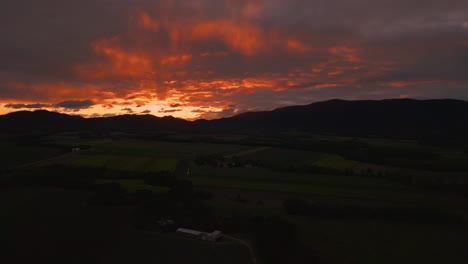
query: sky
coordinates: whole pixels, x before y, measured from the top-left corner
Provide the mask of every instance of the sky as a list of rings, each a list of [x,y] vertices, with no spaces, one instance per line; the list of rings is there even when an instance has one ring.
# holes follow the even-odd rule
[[[0,6],[0,114],[16,111],[44,109],[89,117],[97,117],[124,114],[150,114],[158,116],[173,116],[188,119],[210,119],[230,116],[247,111],[268,110],[284,106],[304,104],[337,98],[352,100],[396,98],[448,98],[468,100],[468,1],[462,0],[193,0],[2,0]]]

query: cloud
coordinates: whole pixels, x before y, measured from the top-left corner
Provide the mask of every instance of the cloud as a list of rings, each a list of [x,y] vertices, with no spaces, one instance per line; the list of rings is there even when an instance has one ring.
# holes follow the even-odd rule
[[[130,108],[123,108],[122,111],[124,111],[130,114],[135,112],[134,111],[134,110]]]
[[[224,109],[221,111],[215,111],[201,112],[200,118],[203,119],[216,119],[225,117],[229,117],[242,112],[246,112],[244,111],[233,108],[226,108],[228,109]]]
[[[6,104],[1,110],[23,104],[25,109],[35,107],[29,102],[39,102],[62,111],[76,111],[80,114],[93,114],[85,110],[94,105],[104,114],[114,111],[110,105],[125,107],[137,112],[136,108],[146,105],[168,105],[175,110],[174,115],[184,117],[187,113],[207,117],[227,116],[251,109],[260,110],[333,98],[364,99],[410,95],[421,97],[448,97],[467,99],[468,22],[468,2],[456,0],[427,0],[422,4],[400,0],[341,0],[319,1],[291,0],[200,0],[195,2],[182,0],[113,0],[111,7],[104,1],[84,0],[79,2],[67,0],[61,1],[5,0],[0,11],[0,31],[5,37],[0,39],[0,102]],[[192,109],[207,109],[197,114]]]
[[[49,107],[51,106],[48,104],[34,103],[36,104],[6,104],[3,106],[7,108],[18,109],[39,109]]]
[[[144,114],[149,114],[152,112],[149,110],[145,110],[140,113]]]
[[[190,111],[193,113],[204,113],[208,112],[208,111],[201,109],[195,109]]]
[[[161,113],[173,113],[182,111],[182,109],[162,109],[157,112]]]
[[[67,100],[69,101],[65,101],[55,104],[54,107],[69,109],[86,109],[96,104],[91,100]]]

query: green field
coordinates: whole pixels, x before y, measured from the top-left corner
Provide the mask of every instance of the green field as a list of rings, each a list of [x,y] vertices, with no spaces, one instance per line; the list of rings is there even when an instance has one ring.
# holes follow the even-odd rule
[[[158,186],[154,186],[147,184],[142,180],[133,180],[129,179],[117,180],[101,179],[99,179],[94,182],[97,184],[112,183],[114,182],[119,184],[127,191],[131,193],[132,193],[139,190],[147,190],[158,193],[167,193],[169,190],[169,188],[165,187]]]
[[[290,149],[274,148],[269,148],[263,147],[261,148],[254,148],[250,150],[243,153],[242,157],[246,158],[250,158],[268,164],[297,164],[308,161],[312,159],[318,159],[324,154],[305,150]]]
[[[60,150],[53,148],[35,146],[25,145],[18,144],[14,142],[3,136],[0,136],[0,149],[2,150],[0,156],[0,167],[5,168],[14,168],[21,165],[28,163],[53,157],[62,154]]]
[[[315,245],[315,250],[321,253],[323,262],[330,263],[370,264],[379,263],[383,264],[404,263],[429,263],[433,264],[446,263],[463,264],[468,258],[468,253],[465,246],[468,241],[467,231],[448,227],[419,224],[397,223],[391,223],[380,221],[366,221],[318,220],[303,218],[294,218],[290,220],[302,230],[303,239],[309,243]]]
[[[390,151],[391,157],[384,161],[390,164],[377,164],[349,159],[344,154],[320,152],[313,149],[296,149],[274,146],[188,142],[164,142],[129,139],[78,139],[75,134],[65,134],[60,136],[48,138],[50,142],[69,147],[81,144],[92,147],[78,152],[64,155],[56,149],[30,146],[17,146],[6,140],[1,141],[10,155],[4,154],[4,160],[20,165],[38,160],[34,165],[63,165],[73,167],[103,168],[107,171],[123,171],[123,178],[97,177],[95,183],[119,183],[130,195],[139,190],[147,190],[163,195],[169,192],[170,188],[148,185],[137,173],[169,171],[174,173],[189,168],[190,174],[182,173],[176,177],[192,182],[196,189],[206,190],[214,194],[214,198],[206,202],[220,219],[234,215],[257,216],[278,216],[293,224],[304,242],[313,248],[321,263],[466,263],[468,238],[465,227],[415,222],[401,222],[389,220],[349,219],[325,219],[318,217],[289,215],[283,210],[282,203],[286,198],[301,198],[319,205],[340,206],[358,206],[362,208],[408,209],[466,216],[467,197],[456,193],[435,191],[411,185],[411,179],[416,176],[424,178],[450,176],[448,172],[443,171],[439,173],[415,169],[426,164],[443,168],[452,166],[463,172],[467,156],[458,149],[430,149],[439,155],[433,159],[420,158],[410,159],[397,158],[400,150],[417,151],[427,149],[413,141],[396,141],[381,139],[356,139]],[[102,251],[87,248],[90,256],[103,254],[111,263],[124,263],[147,260],[162,263],[247,263],[245,249],[236,244],[227,243],[212,247],[198,241],[183,239],[173,234],[155,234],[139,230],[114,231],[112,218],[119,219],[115,224],[128,227],[128,212],[121,208],[103,209],[80,207],[89,193],[57,189],[42,191],[27,189],[1,193],[3,231],[7,233],[6,227],[17,221],[25,224],[23,217],[39,216],[39,223],[22,233],[20,224],[14,231],[23,234],[20,238],[24,239],[28,236],[42,237],[46,235],[48,216],[60,219],[54,222],[59,228],[43,246],[68,251],[56,242],[64,238],[59,234],[70,227],[82,223],[71,219],[81,213],[88,215],[84,222],[96,233],[98,244],[111,243]],[[196,163],[196,157],[210,155],[227,159],[241,159],[258,161],[258,166],[225,167]],[[403,180],[395,180],[380,173],[369,177],[360,173],[346,174],[347,169],[357,172],[370,170],[380,172],[397,170]],[[72,234],[83,241],[95,238],[81,226]],[[311,140],[320,139],[345,143],[355,139],[310,135]],[[330,169],[335,173],[319,173],[299,169],[306,166]],[[33,243],[25,245],[15,241],[25,248],[33,248]],[[120,242],[115,244],[107,240],[110,233],[112,239]],[[59,220],[63,220],[66,224],[59,225]],[[94,219],[101,219],[95,226]],[[403,169],[397,167],[406,163]],[[262,139],[262,145],[268,139]],[[15,202],[8,203],[8,198]]]
[[[180,160],[190,160],[199,155],[226,154],[249,150],[248,146],[196,143],[184,143],[152,142],[131,140],[125,141],[101,140],[77,141],[60,139],[55,143],[63,145],[70,146],[80,144],[91,145],[91,149],[82,150],[81,152],[59,158],[44,161],[41,165],[62,164],[60,165],[79,166],[133,172],[152,172],[167,171],[174,172],[176,169]]]
[[[242,152],[231,155],[228,157],[234,157],[232,156],[247,158],[252,160],[259,161],[261,165],[281,167],[296,166],[296,167],[311,166],[342,171],[354,169],[360,162],[346,159],[337,154],[329,154],[304,150],[275,148],[267,147],[261,147],[259,148],[255,148]]]
[[[310,185],[349,188],[376,189],[408,189],[401,185],[390,182],[385,179],[362,177],[351,177],[343,175],[329,175],[313,174],[289,172],[274,171],[264,168],[215,168],[207,166],[191,165],[191,175],[188,179],[195,180],[201,178],[217,180],[230,180],[246,182],[261,182],[268,183],[291,184],[296,184],[306,186]]]
[[[176,169],[178,161],[177,159],[160,159],[145,157],[139,157],[115,155],[89,154],[75,154],[75,155],[67,157],[63,159],[53,161],[52,164],[60,164],[73,166],[99,168],[105,168],[110,170],[129,171],[153,172],[162,171],[170,171],[172,172]]]
[[[326,154],[319,158],[320,159],[314,159],[309,163],[313,166],[327,168],[343,171],[346,170],[353,170],[359,163],[359,162],[346,159],[338,155],[332,155]]]
[[[47,188],[37,188],[6,191],[0,192],[0,245],[6,250],[2,252],[2,260],[6,263],[67,263],[72,253],[75,263],[143,263],[204,263],[249,264],[249,254],[245,247],[237,243],[226,241],[214,246],[208,242],[184,237],[174,233],[166,234],[137,230],[129,227],[130,211],[121,208],[89,207],[82,206],[90,194],[79,191],[69,191]]]
[[[259,152],[263,152],[263,151],[271,149],[271,147],[260,147],[256,148],[250,149],[243,151],[227,155],[225,156],[230,158],[235,157],[240,157],[254,154]]]
[[[199,155],[222,154],[226,154],[243,151],[250,148],[247,146],[201,143],[181,143],[163,142],[128,140],[123,141],[112,141],[102,142],[95,145],[96,147],[87,151],[90,155],[93,154],[116,155],[136,157],[165,158],[192,159]]]

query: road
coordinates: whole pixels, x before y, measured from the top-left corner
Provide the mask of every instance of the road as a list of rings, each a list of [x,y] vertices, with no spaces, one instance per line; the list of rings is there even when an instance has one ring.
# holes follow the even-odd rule
[[[224,234],[224,237],[231,240],[235,241],[243,245],[248,248],[251,258],[251,263],[253,264],[257,264],[257,262],[255,254],[253,250],[253,249],[249,243],[244,240],[237,238]]]
[[[57,160],[66,157],[76,155],[76,153],[68,152],[67,153],[40,160],[38,160],[24,164],[20,165],[16,167],[14,169],[27,167],[31,166],[38,165],[45,162],[50,161]]]

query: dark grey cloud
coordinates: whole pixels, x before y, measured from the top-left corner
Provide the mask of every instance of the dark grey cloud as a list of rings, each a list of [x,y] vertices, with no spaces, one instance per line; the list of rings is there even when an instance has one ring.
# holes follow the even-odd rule
[[[69,109],[86,109],[96,104],[91,100],[68,100],[70,101],[65,101],[55,104],[54,107]]]
[[[89,45],[93,41],[100,38],[116,34],[124,28],[126,23],[124,14],[129,5],[127,1],[99,1],[86,0],[82,1],[68,1],[46,0],[41,1],[23,0],[7,0],[2,2],[0,10],[0,34],[3,36],[0,41],[0,55],[2,59],[0,66],[0,71],[12,72],[44,79],[62,79],[71,78],[71,66],[76,63],[93,55]]]
[[[44,108],[52,106],[48,104],[35,103],[37,104],[6,104],[3,106],[7,108],[18,109],[37,109]]]
[[[468,100],[468,90],[465,84],[459,85],[447,86],[443,83],[437,83],[433,84],[425,84],[402,87],[380,86],[368,86],[354,87],[344,86],[325,88],[313,88],[294,90],[286,90],[277,92],[269,90],[263,90],[248,94],[238,94],[232,97],[233,101],[239,102],[235,110],[226,108],[227,112],[210,113],[210,118],[229,116],[230,112],[236,114],[247,111],[252,111],[271,110],[279,107],[283,107],[293,105],[304,105],[316,102],[337,98],[349,100],[363,100],[361,99],[378,100],[392,98],[402,98],[437,99],[439,98]],[[263,99],[268,97],[268,101]]]
[[[233,116],[233,115],[238,114],[244,112],[248,111],[247,110],[243,110],[234,108],[235,107],[229,107],[231,108],[224,109],[220,111],[216,111],[200,112],[201,113],[200,118],[203,119],[215,119]]]
[[[161,113],[173,113],[182,111],[182,109],[162,109],[157,112]]]
[[[135,112],[132,110],[134,109],[128,108],[123,108],[122,111],[124,111],[130,114]]]

